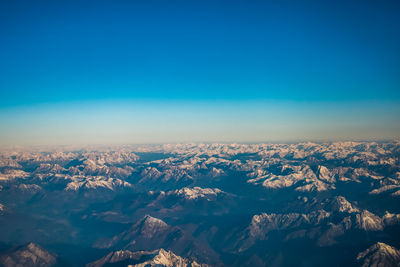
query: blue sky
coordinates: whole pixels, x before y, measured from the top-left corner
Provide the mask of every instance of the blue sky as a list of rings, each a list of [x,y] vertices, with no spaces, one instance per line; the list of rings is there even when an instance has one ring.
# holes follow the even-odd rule
[[[0,6],[0,121],[0,144],[93,143],[143,143],[204,141],[241,142],[349,139],[388,139],[400,137],[400,12],[400,3],[396,1],[150,1],[44,1],[1,1]]]

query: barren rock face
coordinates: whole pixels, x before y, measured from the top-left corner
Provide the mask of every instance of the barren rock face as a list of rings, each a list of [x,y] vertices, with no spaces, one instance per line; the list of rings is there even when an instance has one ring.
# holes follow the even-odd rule
[[[24,266],[35,266],[46,267],[55,266],[56,262],[56,257],[36,244],[30,242],[29,244],[18,249],[14,251],[1,256],[0,260],[1,264],[8,267],[15,266],[21,267]]]

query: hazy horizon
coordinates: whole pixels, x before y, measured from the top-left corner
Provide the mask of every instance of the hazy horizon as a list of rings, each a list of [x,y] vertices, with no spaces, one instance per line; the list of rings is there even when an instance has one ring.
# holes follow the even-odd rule
[[[372,1],[361,4],[355,1],[313,1],[302,4],[294,2],[277,3],[270,1],[248,3],[240,1],[165,2],[161,1],[131,2],[89,2],[61,1],[53,2],[8,1],[0,4],[0,22],[4,25],[0,30],[0,70],[2,74],[0,81],[0,145],[36,145],[214,142],[266,142],[358,140],[383,140],[400,138],[400,34],[399,3]]]
[[[396,123],[399,106],[391,106],[390,102],[385,105],[373,103],[290,103],[225,101],[206,102],[184,101],[166,101],[104,102],[69,103],[32,106],[1,110],[0,123],[5,126],[1,132],[1,145],[70,145],[93,144],[133,144],[211,142],[237,142],[241,143],[272,142],[364,140],[387,140],[399,138],[400,125]]]

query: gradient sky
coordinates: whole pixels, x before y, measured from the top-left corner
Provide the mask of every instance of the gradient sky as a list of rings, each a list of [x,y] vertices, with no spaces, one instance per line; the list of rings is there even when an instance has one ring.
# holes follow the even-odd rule
[[[115,143],[211,142],[266,142],[311,140],[384,139],[400,138],[400,1],[125,1],[10,1],[0,1],[0,145]]]

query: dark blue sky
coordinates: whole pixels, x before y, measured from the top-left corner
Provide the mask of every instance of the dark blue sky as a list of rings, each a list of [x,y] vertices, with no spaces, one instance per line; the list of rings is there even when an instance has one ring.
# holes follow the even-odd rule
[[[1,74],[0,85],[2,96],[1,105],[14,105],[23,103],[94,99],[126,98],[189,99],[282,99],[310,101],[319,100],[400,99],[400,1],[152,1],[145,1],[2,1],[0,11],[0,50]]]
[[[325,102],[350,104],[362,101],[366,110],[371,102],[384,106],[388,100],[395,107],[400,101],[400,1],[144,1],[0,1],[0,109],[5,110],[35,105],[59,104],[61,108],[69,103],[92,101],[172,101],[191,102],[229,101],[238,102],[266,101],[320,105],[322,109]],[[386,114],[396,118],[400,114]]]

